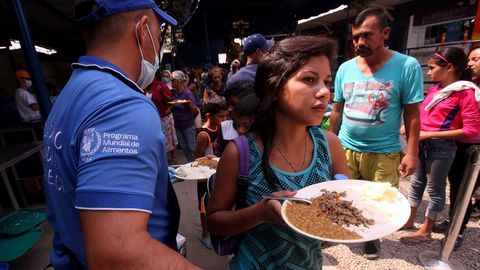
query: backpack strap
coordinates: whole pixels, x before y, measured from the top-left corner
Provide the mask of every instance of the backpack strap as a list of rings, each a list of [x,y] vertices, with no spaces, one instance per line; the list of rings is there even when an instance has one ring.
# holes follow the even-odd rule
[[[239,176],[244,178],[248,178],[249,170],[249,150],[248,139],[243,135],[234,139],[234,141],[237,146],[238,151],[239,155]]]
[[[249,171],[249,150],[248,139],[243,135],[234,139],[233,141],[237,146],[238,151],[239,155],[239,173],[237,177],[237,184],[238,182],[238,178],[248,179]],[[216,178],[216,173],[215,173],[208,178],[207,183],[207,192],[208,196],[211,196],[211,193],[215,184]]]

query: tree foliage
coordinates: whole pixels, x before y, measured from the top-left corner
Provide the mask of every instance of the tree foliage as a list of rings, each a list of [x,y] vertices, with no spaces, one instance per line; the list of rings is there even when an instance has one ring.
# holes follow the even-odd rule
[[[198,5],[199,0],[158,0],[157,3],[160,8],[176,19],[178,23],[177,27],[181,27],[185,26],[193,15]]]

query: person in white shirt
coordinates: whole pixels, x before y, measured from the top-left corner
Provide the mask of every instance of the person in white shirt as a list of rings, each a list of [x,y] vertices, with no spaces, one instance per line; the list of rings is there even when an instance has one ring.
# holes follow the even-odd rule
[[[41,115],[36,97],[27,90],[32,87],[32,82],[30,76],[28,72],[24,70],[18,70],[15,74],[18,86],[15,92],[15,102],[19,113],[23,122],[37,122],[43,119]]]

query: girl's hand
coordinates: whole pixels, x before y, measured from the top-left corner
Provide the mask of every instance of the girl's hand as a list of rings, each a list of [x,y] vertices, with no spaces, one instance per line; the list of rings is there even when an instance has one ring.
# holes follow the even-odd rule
[[[266,199],[262,199],[259,203],[262,204],[262,217],[264,222],[266,223],[279,224],[277,225],[285,224],[281,214],[281,203],[277,200]],[[272,195],[283,196],[294,196],[296,193],[296,191],[292,191],[285,190],[272,193]]]

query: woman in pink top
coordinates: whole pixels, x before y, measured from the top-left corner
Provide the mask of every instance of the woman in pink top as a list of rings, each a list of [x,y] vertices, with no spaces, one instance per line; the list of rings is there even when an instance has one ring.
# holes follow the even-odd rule
[[[459,191],[468,156],[466,152],[468,148],[474,145],[480,145],[480,134],[474,138],[459,140],[456,141],[457,147],[455,158],[448,174],[448,178],[450,185],[450,204],[449,219],[437,224],[433,227],[432,231],[438,233],[442,233],[447,231],[450,223],[449,221],[453,217],[456,199]],[[474,47],[468,55],[468,67],[472,73],[473,77],[473,81],[477,86],[480,85],[480,47]],[[469,203],[461,228],[454,247],[459,248],[463,240],[463,233],[474,209],[472,203]],[[480,184],[480,176],[476,180],[475,189],[477,189]],[[476,201],[479,202],[478,198]]]
[[[480,121],[480,114],[475,97],[475,85],[468,81],[461,81],[467,75],[467,58],[462,49],[455,47],[450,47],[435,53],[428,62],[428,74],[432,80],[439,83],[429,89],[420,109],[421,127],[419,153],[419,165],[417,170],[411,178],[411,190],[409,194],[409,200],[411,208],[411,215],[409,220],[403,228],[413,228],[417,210],[422,200],[425,187],[430,197],[424,221],[420,228],[412,234],[401,238],[402,242],[413,245],[432,240],[431,235],[432,229],[439,214],[444,210],[445,202],[446,178],[455,156],[456,148],[455,140],[477,137]]]

